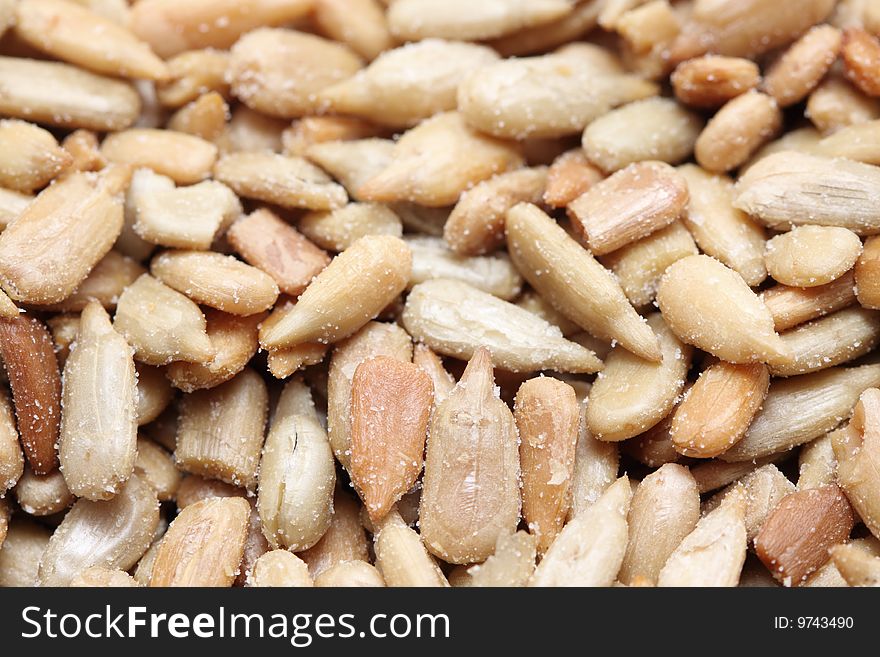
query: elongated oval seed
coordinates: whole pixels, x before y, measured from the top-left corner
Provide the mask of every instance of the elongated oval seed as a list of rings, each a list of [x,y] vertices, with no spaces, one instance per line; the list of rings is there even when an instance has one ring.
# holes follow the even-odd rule
[[[810,95],[807,101],[805,113],[816,127],[824,134],[830,134],[848,126],[870,121],[880,117],[880,105],[876,98],[869,97],[845,79],[843,75],[829,75]]]
[[[781,107],[786,107],[801,101],[818,85],[838,56],[841,46],[842,36],[840,30],[829,25],[821,25],[811,29],[790,47],[766,73],[763,87],[767,93],[775,98]]]
[[[747,59],[712,55],[701,56],[684,61],[677,66],[670,78],[676,98],[682,102],[693,107],[708,108],[718,107],[735,97],[757,86],[760,81],[760,70],[757,64]]]
[[[752,90],[731,100],[721,108],[709,122],[697,140],[695,146],[695,155],[698,163],[707,170],[717,172],[728,171],[742,164],[764,143],[769,140],[779,131],[782,121],[781,112],[774,98],[757,91]]]
[[[853,360],[871,351],[880,341],[880,312],[854,307],[839,311],[824,318],[813,321],[783,333],[781,337],[791,353],[791,359],[773,364],[770,371],[776,376],[789,376],[824,369]]]
[[[733,207],[734,185],[729,178],[721,174],[712,174],[693,164],[685,164],[677,169],[684,178],[689,188],[689,203],[682,218],[700,249],[740,274],[749,286],[759,285],[766,277],[767,273],[764,261],[765,239],[765,230],[743,212]]]
[[[7,490],[11,489],[22,475],[24,466],[24,460],[15,420],[13,407],[8,393],[3,389],[0,393],[0,495],[4,495]]]
[[[632,164],[593,186],[569,205],[569,215],[573,221],[576,229],[582,233],[593,254],[600,255],[606,254],[648,235],[668,225],[679,218],[688,201],[688,190],[686,182],[674,169],[664,162],[646,161]]]
[[[114,331],[107,313],[95,300],[82,311],[78,335],[64,368],[62,395],[63,412],[60,433],[59,458],[66,482],[74,495],[94,500],[108,499],[117,493],[120,486],[132,473],[137,449],[137,380],[132,349],[121,335]]]
[[[182,470],[218,479],[252,490],[257,482],[257,474],[268,408],[268,393],[262,378],[252,370],[246,369],[234,378],[215,388],[190,393],[182,400],[175,454],[175,459]]]
[[[631,584],[642,576],[652,582],[656,582],[665,563],[686,536],[692,532],[700,518],[700,497],[696,483],[688,468],[675,464],[665,464],[655,472],[645,477],[635,490],[628,513],[629,536],[626,551],[618,577],[623,584]]]
[[[773,318],[758,296],[753,292],[738,274],[709,256],[697,255],[681,259],[669,267],[661,280],[658,290],[657,301],[664,319],[679,338],[724,360],[735,363],[762,362],[775,362],[788,355],[786,347],[774,329]]]
[[[855,521],[852,509],[843,492],[835,483],[819,488],[793,492],[786,496],[769,515],[755,539],[756,553],[775,578],[787,586],[799,586],[814,571],[827,561],[829,548],[846,540],[849,536]]]
[[[351,386],[351,460],[349,468],[353,484],[361,496],[372,522],[377,523],[406,492],[412,488],[421,472],[429,418],[433,405],[433,385],[428,375],[416,365],[385,356],[378,356],[362,362],[356,369]]]
[[[261,270],[243,263],[232,257],[210,252],[184,251],[173,251],[161,254],[152,260],[150,268],[152,275],[170,287],[185,294],[198,303],[206,305],[237,315],[251,315],[268,309],[274,304],[280,291],[272,278]]]
[[[537,549],[542,553],[546,552],[562,529],[571,505],[571,491],[580,412],[575,390],[564,382],[548,377],[540,377],[525,382],[518,390],[515,401],[514,414],[520,439],[519,450],[523,484],[523,516],[530,532],[537,537]]]
[[[797,5],[767,3],[760,0],[720,0],[709,4],[700,4],[688,18],[668,55],[674,61],[681,61],[706,52],[743,57],[754,57],[791,42],[813,25],[820,22],[830,14],[835,4],[832,0],[809,0]]]
[[[760,295],[766,306],[773,316],[776,330],[781,332],[805,322],[831,313],[849,306],[856,302],[855,278],[852,272],[848,272],[834,281],[825,285],[812,288],[796,288],[779,285],[764,290]],[[873,307],[863,302],[863,307]]]
[[[530,586],[610,586],[617,576],[625,555],[628,537],[627,515],[632,497],[632,488],[627,477],[623,476],[610,486],[590,508],[575,517],[565,526],[536,569],[529,583]]]
[[[829,158],[790,151],[785,151],[769,155],[750,167],[737,183],[734,205],[772,228],[785,229],[798,224],[847,227],[858,235],[868,235],[880,232],[880,213],[877,209],[880,201],[880,168],[840,158]]]
[[[798,287],[813,287],[826,284],[840,277],[855,264],[862,250],[862,245],[859,237],[847,228],[819,226],[800,226],[787,233],[775,237],[767,242],[765,261],[769,273],[778,283]]]
[[[704,370],[685,398],[677,408],[673,416],[670,432],[675,450],[684,455],[701,458],[710,458],[721,454],[742,438],[762,404],[766,395],[770,381],[770,375],[767,367],[761,363],[737,365],[721,361]]]
[[[131,476],[113,499],[105,501],[78,500],[52,535],[40,562],[39,581],[41,586],[66,586],[75,575],[88,567],[97,565],[128,570],[140,559],[149,546],[159,523],[159,504],[152,487],[136,476]]]
[[[369,180],[383,171],[391,164],[396,143],[389,139],[373,137],[363,139],[325,141],[314,144],[306,149],[305,156],[335,178],[355,201],[370,201],[360,191]]]
[[[43,187],[73,163],[71,156],[59,146],[53,135],[47,131],[25,121],[13,120],[1,120],[0,125],[0,185],[20,192],[31,193],[35,190]]]
[[[601,258],[601,262],[614,273],[629,301],[637,308],[645,306],[654,300],[659,282],[666,269],[680,258],[698,254],[697,247],[687,228],[681,222],[677,221],[670,225]]]
[[[439,112],[454,110],[456,106],[456,94],[461,80],[470,72],[498,61],[497,54],[485,46],[472,43],[434,39],[413,42],[383,53],[366,68],[347,79],[321,91],[320,96],[333,111],[363,117],[380,124],[398,128],[411,126]]]
[[[135,33],[150,44],[161,57],[169,57],[183,52],[200,48],[225,48],[233,45],[240,35],[264,25],[282,25],[300,18],[311,11],[313,3],[308,0],[249,0],[243,4],[240,0],[193,0],[183,3],[172,0],[149,0],[133,8],[130,20]]]
[[[493,553],[499,534],[515,531],[520,516],[519,467],[516,426],[511,412],[495,390],[490,353],[482,347],[475,352],[457,386],[434,411],[426,456],[424,485],[420,509],[420,525],[423,539],[429,550],[451,563],[471,563],[483,561]]]
[[[129,171],[123,167],[114,167],[97,174],[72,173],[43,191],[0,235],[0,282],[12,299],[34,303],[53,303],[67,298],[84,280],[92,269],[107,253],[122,230],[123,222],[122,198],[118,194],[128,181]]]
[[[702,518],[671,555],[659,573],[658,586],[728,587],[737,586],[746,555],[747,537],[744,518],[746,508],[744,493],[735,489],[718,508]]]
[[[703,125],[702,119],[671,99],[657,97],[634,102],[607,113],[589,124],[584,131],[582,141],[585,152],[591,161],[607,172],[613,172],[640,161],[654,160],[675,164],[690,157]]]
[[[241,498],[233,497],[205,500],[186,507],[172,522],[158,547],[151,573],[150,587],[198,586],[227,587],[231,585],[238,571],[243,551],[251,509],[247,501]]]
[[[285,156],[269,152],[237,152],[221,156],[214,167],[213,177],[230,187],[241,196],[296,209],[303,208],[314,210],[330,210],[342,207],[347,203],[347,195],[343,187],[333,182],[326,173],[302,158]]]
[[[330,262],[330,257],[270,210],[263,208],[235,221],[226,234],[227,240],[247,262],[265,272],[275,280],[281,292],[295,296],[301,295],[315,275],[321,272]]]
[[[217,156],[217,147],[198,137],[175,131],[144,128],[133,128],[111,134],[102,142],[101,153],[108,161],[152,169],[158,174],[170,177],[178,184],[194,184],[209,177]]]
[[[326,531],[331,521],[333,493],[336,478],[332,451],[325,431],[315,416],[299,412],[286,412],[280,415],[276,412],[267,437],[260,466],[258,508],[265,536],[273,548],[285,548],[295,552],[312,547]],[[294,394],[289,390],[292,386],[305,388],[302,383],[294,381],[288,384],[285,395]]]
[[[577,445],[575,451],[571,491],[572,499],[568,520],[586,511],[617,478],[619,463],[619,449],[617,444],[598,440],[591,435],[586,420],[586,409],[589,402],[585,400],[580,405]]]
[[[431,207],[447,206],[457,202],[462,192],[497,173],[518,168],[522,161],[519,146],[514,142],[506,142],[477,132],[469,126],[459,112],[447,112],[430,118],[405,133],[394,145],[391,164],[369,179],[359,188],[357,195],[362,199],[380,202],[407,201]],[[431,157],[426,159],[424,152],[431,152]]]
[[[861,394],[849,426],[833,435],[832,442],[834,454],[837,459],[837,480],[862,520],[874,536],[880,537],[880,488],[877,480],[878,464],[880,464],[880,391],[872,387]]]
[[[522,278],[507,256],[503,254],[484,256],[461,256],[449,249],[441,238],[422,236],[405,238],[412,252],[413,264],[409,285],[411,287],[424,281],[438,278],[460,280],[502,299],[509,300],[517,296],[521,290]]]
[[[214,356],[214,349],[205,331],[206,325],[205,318],[198,306],[187,297],[165,285],[148,274],[144,274],[123,292],[119,299],[114,320],[114,328],[120,332],[134,348],[136,359],[151,365],[163,365],[173,361],[204,362]],[[156,312],[156,308],[162,308],[164,312]]]
[[[347,469],[350,465],[351,453],[351,387],[356,370],[360,363],[366,359],[381,356],[387,356],[403,362],[411,362],[413,347],[409,335],[398,324],[389,324],[370,321],[350,338],[340,342],[334,349],[330,360],[327,389],[327,421],[329,437],[335,456]]]
[[[521,204],[514,207],[508,214],[507,228],[508,246],[512,260],[529,283],[558,310],[595,336],[607,341],[617,340],[626,348],[641,357],[656,361],[661,357],[656,336],[632,307],[614,277],[545,214],[535,206]]]
[[[443,279],[435,279],[415,286],[408,296],[402,317],[403,325],[414,338],[423,342],[440,354],[467,359],[471,358],[481,346],[487,347],[499,367],[516,372],[530,372],[545,369],[567,372],[595,372],[602,368],[602,364],[592,351],[564,338],[560,330],[533,313],[481,291],[463,282]]]
[[[38,474],[47,474],[53,471],[57,465],[57,445],[61,412],[61,380],[51,338],[45,326],[34,317],[21,316],[14,319],[0,319],[0,354],[11,388],[18,430],[24,454],[31,468]]]
[[[495,176],[464,192],[449,215],[443,229],[444,238],[452,250],[461,255],[478,255],[494,251],[504,243],[505,216],[508,210],[519,202],[540,203],[547,178],[547,170],[542,167],[520,169]]]
[[[404,289],[411,273],[412,257],[410,250],[401,239],[390,236],[365,236],[334,259],[312,282],[300,297],[292,312],[275,324],[261,329],[260,342],[264,348],[288,347],[312,341],[333,343],[352,334],[373,318]]]
[[[230,80],[233,94],[250,108],[271,116],[288,119],[315,113],[321,106],[320,91],[350,77],[362,67],[360,58],[343,45],[314,35],[283,28],[259,28],[243,36],[231,50],[230,64],[227,74]]]
[[[126,82],[100,76],[66,64],[13,57],[0,57],[0,86],[5,90],[0,100],[0,111],[3,115],[65,128],[80,128],[102,131],[125,129],[134,123],[141,111],[141,100],[135,89]],[[40,80],[40,84],[33,84],[34,80]]]
[[[16,33],[31,45],[55,57],[97,72],[117,76],[155,80],[167,77],[167,69],[164,62],[155,55],[149,47],[123,26],[85,7],[61,0],[27,0],[18,3],[16,15]]]
[[[381,523],[374,537],[374,547],[377,565],[388,587],[448,587],[449,584],[439,567],[427,550],[420,536],[406,525],[396,510],[389,513]]]
[[[648,324],[659,339],[662,357],[661,363],[647,361],[618,346],[614,347],[606,360],[605,366],[590,390],[586,417],[591,432],[597,439],[615,442],[633,437],[651,428],[669,413],[683,388],[689,367],[692,349],[681,343],[664,322],[660,314],[655,313],[648,318]]]
[[[785,451],[793,447],[810,441],[830,431],[849,416],[861,393],[866,389],[880,385],[880,364],[872,364],[849,368],[833,367],[822,371],[775,381],[771,385],[762,409],[756,416],[744,438],[721,456],[724,461],[745,461]]]
[[[556,137],[579,133],[593,120],[619,105],[657,95],[657,85],[634,76],[597,70],[595,63],[575,52],[565,54],[553,54],[529,58],[505,60],[477,70],[463,80],[458,89],[458,107],[469,124],[480,130],[499,137],[518,139],[529,137]]]

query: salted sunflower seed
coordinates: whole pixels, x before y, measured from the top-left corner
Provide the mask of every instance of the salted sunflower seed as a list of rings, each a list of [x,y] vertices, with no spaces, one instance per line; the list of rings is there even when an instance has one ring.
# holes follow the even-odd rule
[[[861,393],[867,389],[880,385],[880,365],[870,364],[852,368],[835,367],[812,373],[775,381],[771,385],[763,406],[750,426],[744,438],[720,457],[727,461],[745,461],[782,452],[820,436],[834,428],[849,417]]]
[[[186,507],[172,522],[158,547],[152,567],[149,585],[153,587],[198,586],[222,587],[231,585],[237,573],[244,548],[250,507],[246,500],[236,497],[205,500]]]
[[[537,537],[537,550],[544,554],[562,529],[571,506],[571,488],[574,471],[580,411],[574,388],[554,378],[540,377],[526,381],[517,392],[514,407],[514,415],[520,439],[519,447],[522,478],[523,517],[531,533]]]
[[[440,354],[467,359],[473,356],[481,346],[488,348],[499,366],[512,371],[530,372],[545,369],[576,372],[594,372],[601,369],[601,362],[592,351],[564,338],[558,328],[530,312],[459,281],[436,279],[415,286],[408,296],[402,317],[403,325],[414,338],[423,342]]]
[[[586,419],[591,432],[597,439],[615,442],[631,438],[651,428],[669,413],[683,388],[689,367],[692,350],[681,342],[666,325],[660,315],[656,313],[647,318],[648,325],[659,338],[661,354],[660,363],[645,360],[631,353],[619,345],[613,348],[606,360],[605,366],[590,390]]]
[[[624,558],[628,537],[627,515],[632,497],[632,490],[629,480],[624,476],[611,485],[591,507],[568,522],[536,569],[529,583],[530,586],[610,586],[616,578]]]
[[[347,79],[321,91],[320,98],[334,111],[365,118],[380,124],[395,127],[407,127],[440,112],[456,109],[456,94],[460,83],[467,74],[497,61],[498,57],[491,49],[477,44],[436,39],[427,39],[414,43],[410,43],[383,53],[366,68]]]
[[[696,483],[688,468],[675,464],[666,464],[642,480],[633,494],[628,515],[629,534],[626,552],[618,576],[622,583],[632,585],[640,576],[655,583],[665,563],[682,541],[694,530],[700,517],[700,497]]]
[[[159,523],[159,503],[151,486],[136,476],[131,476],[113,499],[105,501],[78,500],[52,535],[40,561],[38,578],[41,586],[66,586],[75,575],[86,568],[99,565],[126,570],[134,566],[148,548]]]
[[[300,382],[293,381],[284,388],[283,396],[305,396],[307,408],[296,408],[297,403],[282,399],[279,403],[284,412],[276,411],[270,426],[260,463],[258,508],[264,534],[272,547],[298,551],[312,547],[326,531],[331,521],[333,493],[336,478],[333,457],[327,434],[313,410],[307,407],[311,402],[309,390]],[[285,408],[289,403],[293,408]]]
[[[617,340],[626,348],[639,356],[656,361],[660,356],[657,338],[632,307],[612,274],[598,263],[593,257],[537,207],[521,203],[508,213],[507,227],[508,247],[512,260],[528,282],[558,310],[587,331],[606,341]]]
[[[93,301],[82,312],[77,337],[64,367],[62,391],[63,416],[60,429],[59,458],[66,482],[74,495],[94,500],[108,499],[118,493],[120,486],[132,474],[137,450],[137,380],[132,349],[121,334],[114,331],[109,315],[97,302]]]
[[[497,396],[489,351],[481,346],[474,354],[457,386],[434,411],[425,463],[425,473],[419,519],[423,540],[430,551],[451,563],[471,563],[483,561],[494,551],[496,541],[503,532],[514,532],[519,519],[521,504],[519,485],[520,473],[516,426],[510,408]],[[462,515],[461,508],[470,509]]]

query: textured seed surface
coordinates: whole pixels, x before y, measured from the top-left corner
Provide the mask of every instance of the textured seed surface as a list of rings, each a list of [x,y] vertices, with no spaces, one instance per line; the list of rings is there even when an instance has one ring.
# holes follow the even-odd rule
[[[412,487],[421,471],[429,417],[433,403],[433,385],[428,375],[415,364],[402,362],[387,356],[377,356],[361,363],[355,371],[351,388],[351,461],[350,470],[353,483],[359,491],[373,522],[379,521],[402,495]]]
[[[0,351],[11,389],[17,424],[23,450],[30,466],[37,474],[48,474],[57,466],[57,446],[61,417],[61,379],[50,336],[45,326],[34,317],[21,316],[15,319],[0,319]]]
[[[404,326],[413,337],[422,341],[438,353],[458,358],[470,359],[481,346],[492,352],[493,360],[508,371],[529,372],[549,368],[567,372],[595,372],[602,368],[602,363],[591,350],[564,338],[560,330],[535,314],[459,281],[436,279],[418,285],[409,293],[402,317]]]
[[[519,520],[521,503],[519,488],[520,469],[517,448],[517,430],[511,410],[498,398],[495,390],[490,354],[484,347],[476,351],[458,385],[436,409],[431,424],[431,435],[426,456],[424,485],[420,513],[422,536],[429,550],[451,563],[470,563],[482,561],[494,551],[496,541],[501,533],[514,531]]]
[[[132,349],[121,335],[114,330],[108,313],[93,300],[82,312],[77,338],[64,367],[62,386],[63,415],[60,429],[59,458],[67,485],[75,495],[93,500],[108,499],[117,493],[120,485],[132,474],[137,448],[137,377]]]
[[[170,525],[158,548],[151,571],[150,586],[158,587],[189,586],[221,587],[230,586],[237,573],[244,546],[250,506],[244,499],[234,497],[205,500],[185,508]]]
[[[538,539],[537,549],[544,554],[562,529],[571,505],[571,490],[578,433],[579,406],[574,389],[564,382],[548,377],[540,377],[525,382],[518,390],[514,407],[514,415],[520,439],[520,460],[523,484],[523,516],[531,531]]]
[[[657,302],[665,321],[680,339],[732,363],[774,362],[789,355],[787,349],[775,330],[772,316],[758,296],[746,285],[741,276],[706,254],[688,257],[678,261],[667,269],[658,289]]]
[[[755,539],[755,545],[758,556],[776,578],[786,586],[798,586],[815,570],[828,560],[828,548],[844,541],[853,527],[854,521],[852,508],[840,488],[835,483],[819,488],[791,493],[782,500],[769,516]]]
[[[593,257],[537,207],[528,205],[518,205],[509,212],[507,232],[511,258],[526,280],[561,313],[595,336],[607,341],[616,340],[633,353],[656,362],[660,356],[657,338],[632,307],[612,274],[598,263]]]
[[[267,435],[260,465],[258,506],[264,534],[272,547],[298,551],[312,547],[321,537],[330,525],[335,474],[334,464],[329,440],[311,404],[310,392],[300,383],[293,381],[286,386]],[[302,397],[302,402],[293,398]]]

